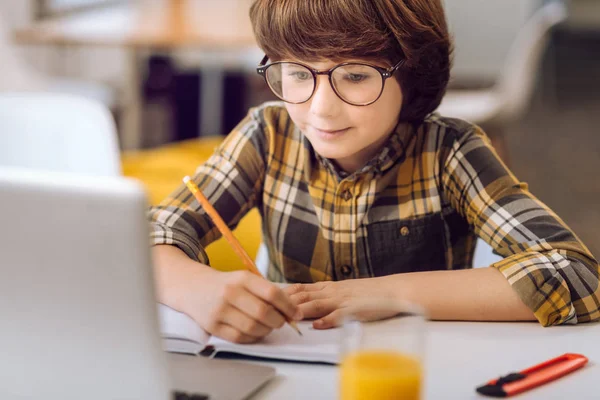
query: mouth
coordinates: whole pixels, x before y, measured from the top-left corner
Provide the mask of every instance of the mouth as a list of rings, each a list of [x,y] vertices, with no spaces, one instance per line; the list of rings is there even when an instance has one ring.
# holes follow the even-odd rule
[[[347,132],[350,128],[339,129],[333,130],[335,129],[321,129],[314,127],[313,128],[313,129],[318,136],[324,139],[330,139],[338,137],[342,135]]]

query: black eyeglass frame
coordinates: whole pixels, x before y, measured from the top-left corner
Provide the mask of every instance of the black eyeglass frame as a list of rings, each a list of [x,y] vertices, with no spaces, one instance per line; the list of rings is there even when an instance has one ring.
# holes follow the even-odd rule
[[[388,78],[392,77],[395,72],[404,64],[404,60],[399,61],[397,64],[389,68],[385,68],[366,63],[354,62],[346,62],[335,66],[327,70],[317,70],[299,62],[281,61],[266,64],[269,58],[266,54],[256,68],[257,73],[262,76],[273,93],[282,101],[292,104],[301,104],[310,100],[316,91],[317,85],[317,75],[327,75],[330,84],[334,92],[340,99],[348,104],[355,106],[367,106],[376,102],[381,96],[385,87],[385,83]],[[353,103],[348,101],[341,96],[334,84],[332,80],[332,74],[336,69],[347,65],[361,65],[370,67],[376,70],[380,73],[382,80],[381,90],[375,100],[365,103]],[[306,100],[299,102],[291,102],[284,99],[276,93],[269,82],[267,76],[267,71],[269,67],[285,63],[289,63],[301,66],[307,69],[311,72],[313,79],[313,89],[310,95]]]

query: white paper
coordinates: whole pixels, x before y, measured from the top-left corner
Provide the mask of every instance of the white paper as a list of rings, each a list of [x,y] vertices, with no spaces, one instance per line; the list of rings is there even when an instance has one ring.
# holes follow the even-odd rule
[[[166,351],[182,353],[198,354],[206,345],[211,336],[201,328],[192,318],[185,314],[171,308],[163,304],[159,304],[159,315],[160,329],[163,340],[163,346]]]
[[[238,344],[229,342],[213,336],[209,339],[208,344],[214,346],[217,351],[224,351],[259,357],[301,361],[322,362],[334,364],[338,362],[340,335],[340,329],[314,330],[311,321],[300,321],[298,326],[303,335],[301,336],[287,324],[280,329],[274,331],[257,343],[249,344]]]

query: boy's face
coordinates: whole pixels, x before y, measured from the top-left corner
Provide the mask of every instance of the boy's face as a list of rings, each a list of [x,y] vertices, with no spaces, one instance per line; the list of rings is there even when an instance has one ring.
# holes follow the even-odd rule
[[[326,158],[332,159],[345,171],[351,173],[361,168],[378,152],[397,124],[402,104],[402,93],[399,83],[393,77],[386,80],[381,96],[375,103],[365,106],[356,106],[348,104],[339,98],[333,90],[326,75],[318,75],[316,88],[313,95],[307,102],[300,104],[292,104],[286,103],[286,107],[293,121],[307,138],[317,153]],[[301,60],[295,60],[320,71],[329,69],[340,63],[331,61],[313,62],[305,62]],[[369,63],[383,67],[387,67],[384,63]]]

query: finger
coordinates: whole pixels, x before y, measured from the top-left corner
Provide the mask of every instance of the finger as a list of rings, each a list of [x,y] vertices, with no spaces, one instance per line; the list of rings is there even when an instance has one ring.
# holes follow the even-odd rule
[[[305,318],[311,319],[312,318],[320,318],[334,311],[337,307],[333,301],[325,299],[320,299],[316,300],[313,300],[306,303],[300,305],[299,307],[303,314]]]
[[[234,343],[250,343],[257,342],[258,338],[251,336],[247,335],[235,328],[227,324],[221,323],[217,325],[213,335]]]
[[[229,306],[224,311],[221,317],[222,322],[240,331],[246,335],[257,338],[261,338],[269,334],[272,330],[271,328],[263,324],[259,321],[251,317],[235,307]]]
[[[329,314],[313,322],[313,329],[328,329],[340,326],[342,323],[345,313],[341,309],[337,309]]]
[[[309,292],[305,291],[301,291],[291,295],[290,298],[294,304],[298,305],[306,303],[315,300],[328,298],[327,294],[321,291],[313,291]]]
[[[298,283],[288,286],[282,290],[289,295],[292,295],[304,292],[315,292],[320,291],[326,288],[330,282],[319,282],[311,284],[302,284]]]
[[[304,291],[304,284],[297,283],[284,287],[282,290],[289,296]]]
[[[272,329],[279,328],[285,323],[285,319],[283,315],[277,311],[274,307],[247,290],[243,287],[232,287],[226,294],[229,304],[233,306],[255,320],[259,321],[264,325]]]
[[[302,319],[302,315],[298,313],[298,308],[291,300],[288,295],[275,285],[260,277],[251,275],[251,277],[244,282],[244,286],[253,294],[272,306],[286,317],[293,320],[298,320]]]

